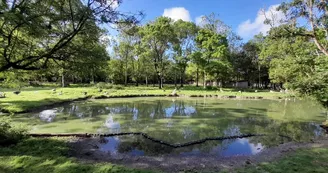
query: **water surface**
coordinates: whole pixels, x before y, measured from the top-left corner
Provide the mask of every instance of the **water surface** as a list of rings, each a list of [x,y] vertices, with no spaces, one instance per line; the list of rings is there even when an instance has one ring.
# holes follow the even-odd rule
[[[208,137],[229,136],[252,133],[257,134],[266,134],[270,136],[237,139],[233,140],[215,141],[206,142],[202,144],[176,149],[161,145],[139,136],[107,137],[108,142],[101,145],[100,149],[114,155],[122,153],[130,155],[158,155],[173,154],[185,156],[194,155],[214,155],[221,156],[244,155],[254,155],[269,147],[289,141],[289,139],[283,138],[276,134],[289,136],[295,141],[307,141],[324,136],[324,131],[318,126],[327,118],[325,110],[314,102],[291,99],[281,100],[222,100],[211,98],[130,98],[118,99],[98,100],[75,102],[51,109],[39,112],[20,115],[15,118],[15,122],[23,122],[31,126],[31,132],[36,133],[105,133],[128,132],[143,132],[155,138],[172,143],[183,143]]]

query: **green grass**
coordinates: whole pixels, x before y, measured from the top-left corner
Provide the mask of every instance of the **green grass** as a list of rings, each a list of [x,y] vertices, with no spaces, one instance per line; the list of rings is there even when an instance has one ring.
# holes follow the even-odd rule
[[[116,165],[108,163],[104,164],[94,164],[82,163],[78,161],[74,158],[70,158],[68,155],[69,148],[67,144],[64,139],[56,139],[52,138],[48,139],[44,138],[30,138],[23,141],[15,146],[11,147],[0,147],[0,173],[121,173],[125,172],[138,173],[146,173],[151,171],[131,169]]]
[[[234,171],[240,173],[308,173],[312,172],[319,173],[326,173],[328,169],[328,165],[327,161],[328,157],[328,148],[314,148],[310,149],[299,149],[294,154],[290,154],[279,160],[269,163],[265,162],[260,164],[256,166],[251,166],[241,169]]]
[[[62,88],[57,88],[57,92],[55,93],[52,91],[53,87],[31,87],[23,88],[20,94],[18,95],[13,94],[14,89],[8,89],[0,88],[0,92],[6,92],[6,98],[0,98],[0,109],[7,112],[13,113],[17,113],[27,111],[36,108],[49,105],[56,103],[89,97],[98,97],[102,96],[111,97],[139,96],[162,96],[169,95],[173,90],[175,86],[168,86],[164,89],[159,89],[156,87],[147,87],[143,86],[135,87],[133,86],[125,87],[122,89],[105,89],[100,93],[97,88],[93,87],[84,87],[72,86],[74,87]],[[268,91],[262,90],[264,91],[254,92],[254,90],[249,90],[245,92],[239,92],[239,90],[229,89],[222,89],[225,91],[221,92],[217,89],[205,90],[200,87],[187,86],[179,90],[177,94],[184,96],[204,96],[208,95],[225,96],[236,96],[241,98],[246,97],[261,97],[269,99],[273,99],[290,96],[289,94],[285,94],[277,92],[272,93]],[[59,95],[59,92],[62,92],[62,95]],[[87,95],[84,95],[84,92],[87,92]],[[108,91],[108,94],[103,94]]]
[[[56,138],[29,138],[12,147],[0,147],[0,173],[45,173],[43,172],[52,173],[90,173],[88,172],[97,173],[118,173],[122,172],[141,173],[151,172],[148,170],[142,170],[132,169],[109,163],[102,163],[94,164],[81,162],[74,158],[68,156],[69,148],[66,141],[68,139]],[[301,149],[287,155],[282,159],[268,163],[268,162],[261,163],[257,165],[253,165],[229,171],[229,172],[244,173],[290,173],[306,173],[310,172],[325,173],[328,169],[328,164],[326,161],[328,157],[328,148],[312,148],[310,149]]]

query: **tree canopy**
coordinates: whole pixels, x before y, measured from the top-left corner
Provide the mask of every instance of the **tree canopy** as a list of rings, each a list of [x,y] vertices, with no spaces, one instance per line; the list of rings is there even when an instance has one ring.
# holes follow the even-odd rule
[[[123,2],[119,0],[37,0],[33,1],[21,0],[2,0],[0,4],[0,80],[10,83],[15,81],[20,87],[22,82],[29,82],[35,80],[59,82],[64,86],[68,83],[83,83],[110,82],[116,84],[152,84],[162,88],[164,84],[173,84],[178,85],[202,83],[204,89],[208,86],[229,87],[234,86],[239,81],[248,81],[248,87],[255,88],[264,88],[285,91],[292,90],[304,95],[312,95],[325,105],[328,105],[328,69],[327,65],[328,57],[327,49],[328,27],[328,2],[323,0],[294,0],[282,3],[277,9],[285,14],[285,18],[278,22],[266,17],[265,24],[271,25],[268,33],[261,33],[246,42],[242,42],[240,37],[213,12],[202,17],[202,21],[198,24],[189,21],[177,20],[162,16],[143,24],[139,23],[142,13],[135,14],[120,12],[118,6]],[[105,28],[113,27],[119,31],[117,35],[109,36]],[[39,70],[28,74],[26,70]],[[110,41],[104,41],[107,37],[111,37]]]

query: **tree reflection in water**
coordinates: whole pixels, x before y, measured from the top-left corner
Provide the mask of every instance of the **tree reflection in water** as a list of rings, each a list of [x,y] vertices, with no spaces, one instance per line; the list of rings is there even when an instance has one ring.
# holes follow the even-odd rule
[[[322,122],[326,120],[326,115],[322,114],[323,109],[317,104],[311,101],[289,100],[274,101],[272,100],[231,100],[205,99],[201,98],[191,99],[151,98],[131,98],[127,99],[117,99],[76,102],[52,109],[51,116],[44,115],[51,110],[45,110],[37,114],[29,114],[33,117],[25,120],[28,123],[35,124],[34,133],[42,132],[61,133],[75,132],[85,133],[140,132],[146,133],[151,136],[172,143],[182,143],[209,137],[228,136],[253,133],[254,134],[273,134],[269,136],[236,140],[215,141],[207,142],[203,144],[184,148],[174,149],[154,143],[146,139],[133,137],[120,137],[114,140],[109,140],[113,143],[118,143],[116,147],[118,152],[133,152],[139,154],[150,154],[155,153],[162,154],[173,153],[177,154],[214,153],[220,153],[224,155],[235,154],[255,154],[263,148],[270,147],[288,141],[288,139],[277,136],[277,134],[289,136],[296,141],[306,141],[323,136],[324,132],[319,126]],[[238,148],[245,148],[242,153]],[[23,117],[18,117],[21,122]]]

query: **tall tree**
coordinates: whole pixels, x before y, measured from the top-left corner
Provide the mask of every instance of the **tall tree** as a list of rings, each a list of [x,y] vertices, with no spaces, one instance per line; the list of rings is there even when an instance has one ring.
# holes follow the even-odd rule
[[[292,35],[286,29],[287,26],[291,30],[290,25],[283,25],[279,27],[272,28],[264,41],[261,49],[260,58],[264,59],[269,65],[269,74],[273,82],[278,83],[285,84],[285,87],[297,90],[302,94],[315,96],[323,105],[328,106],[328,94],[327,96],[328,86],[327,73],[328,69],[327,65],[328,59],[326,55],[319,53],[317,45],[312,41],[312,37],[308,37]]]
[[[200,49],[202,53],[202,57],[204,60],[205,64],[203,81],[204,83],[204,89],[206,86],[206,74],[210,72],[212,70],[211,67],[211,63],[215,63],[215,61],[225,61],[228,45],[227,38],[222,35],[216,33],[208,29],[200,29],[198,33],[196,40],[197,45]]]
[[[179,21],[174,22],[174,32],[176,33],[177,37],[177,41],[174,45],[174,50],[176,54],[174,59],[175,59],[180,75],[180,86],[183,87],[185,75],[186,68],[191,57],[191,55],[195,50],[196,46],[194,41],[197,33],[198,28],[197,28],[195,24],[191,22],[187,22],[180,19]]]
[[[142,27],[140,31],[141,37],[141,43],[145,50],[144,54],[146,54],[152,57],[153,58],[153,62],[158,82],[159,88],[163,88],[163,82],[164,78],[165,66],[168,50],[172,47],[172,43],[176,42],[176,38],[173,26],[172,27],[172,22],[173,22],[170,18],[164,17],[159,17],[153,22],[151,22]]]
[[[200,70],[204,70],[205,68],[206,60],[202,58],[202,53],[199,51],[194,52],[191,56],[192,62],[194,64],[195,70],[194,70],[196,73],[196,85],[198,88],[199,84],[199,76]]]
[[[51,0],[37,0],[33,1],[21,0],[6,0],[0,2],[0,40],[1,44],[0,51],[0,71],[4,71],[12,68],[16,69],[33,70],[42,68],[46,68],[50,60],[65,60],[69,57],[58,56],[58,52],[68,46],[74,40],[76,36],[80,35],[86,28],[87,23],[91,22],[101,24],[114,24],[122,21],[132,23],[137,23],[138,21],[135,15],[125,14],[121,12],[117,11],[117,5],[121,4],[122,0],[59,0],[55,1]]]
[[[128,79],[129,73],[131,74],[133,69],[134,53],[134,48],[133,37],[123,33],[121,34],[120,34],[118,43],[119,44],[114,47],[114,51],[117,57],[123,62],[124,66],[124,68],[122,69],[124,73],[124,81],[125,87],[128,83]]]
[[[278,10],[282,11],[286,14],[289,24],[295,26],[298,20],[305,19],[310,26],[311,27],[303,27],[303,29],[293,29],[293,27],[285,27],[284,29],[291,34],[297,36],[303,36],[311,38],[314,42],[317,47],[324,55],[328,56],[328,44],[327,40],[328,36],[328,1],[324,0],[293,0],[289,2],[284,2],[279,6]]]

